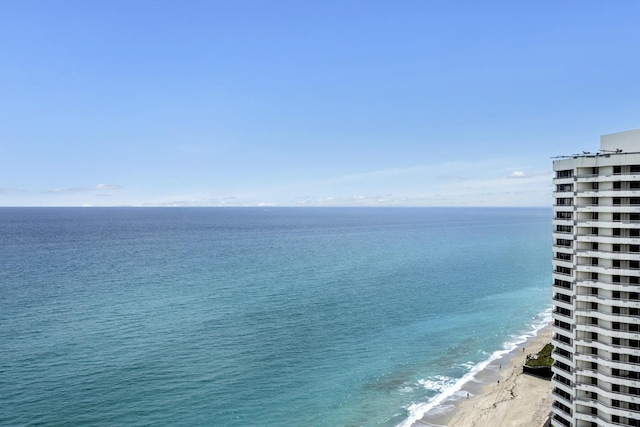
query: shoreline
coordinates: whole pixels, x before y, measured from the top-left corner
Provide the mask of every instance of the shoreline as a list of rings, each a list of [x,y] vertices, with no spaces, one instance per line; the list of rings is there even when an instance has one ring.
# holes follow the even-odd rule
[[[461,384],[456,390],[439,401],[430,403],[431,408],[420,417],[400,424],[404,427],[482,427],[486,425],[494,425],[520,427],[541,427],[546,421],[551,408],[551,381],[523,373],[522,367],[528,354],[534,355],[551,341],[552,333],[550,320],[543,324],[511,349],[488,361],[485,366],[461,379]]]
[[[529,338],[515,349],[492,362],[482,371],[477,374],[473,381],[462,387],[457,399],[453,401],[446,412],[432,416],[426,415],[413,426],[480,427],[490,425],[506,427],[542,427],[547,421],[551,408],[552,401],[551,394],[552,386],[549,380],[523,373],[522,367],[528,354],[534,355],[551,341],[552,329],[550,324],[539,330],[536,335]]]

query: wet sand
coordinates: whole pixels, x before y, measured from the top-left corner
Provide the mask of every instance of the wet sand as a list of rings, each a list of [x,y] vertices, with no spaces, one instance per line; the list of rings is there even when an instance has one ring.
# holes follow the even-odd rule
[[[539,332],[537,336],[524,344],[525,350],[519,349],[512,353],[506,365],[499,366],[499,380],[484,386],[480,393],[462,401],[453,415],[445,424],[449,427],[483,427],[487,426],[514,427],[541,427],[547,422],[552,403],[551,392],[552,388],[551,381],[522,373],[522,367],[528,353],[534,355],[550,342],[552,333],[550,325]]]

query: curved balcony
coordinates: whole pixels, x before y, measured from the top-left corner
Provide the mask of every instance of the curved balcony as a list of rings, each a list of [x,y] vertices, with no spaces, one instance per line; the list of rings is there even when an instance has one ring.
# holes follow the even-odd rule
[[[613,383],[629,387],[633,387],[640,388],[640,381],[626,378],[625,377],[609,375],[602,372],[590,369],[576,368],[575,370],[576,374],[576,378],[579,378],[582,374],[590,377],[594,377],[601,381],[605,383],[611,384]]]
[[[554,266],[559,266],[567,268],[573,268],[574,265],[572,261],[570,260],[566,260],[555,257],[554,256],[553,261]]]
[[[575,224],[575,222],[573,220],[569,219],[562,219],[554,218],[552,222],[553,225],[556,226],[572,226],[572,228]]]
[[[596,205],[590,204],[584,204],[576,206],[577,212],[601,212],[632,213],[637,213],[640,205],[625,204],[621,204],[605,203],[603,202]]]
[[[640,197],[640,190],[636,190],[627,188],[623,189],[623,188],[618,189],[610,188],[598,188],[597,190],[593,189],[589,189],[579,190],[575,192],[578,197],[599,197],[601,201],[603,197],[604,198],[616,198],[633,197],[635,198]],[[562,193],[565,194],[572,194],[572,192]]]
[[[636,324],[640,325],[640,318],[624,314],[618,314],[600,309],[598,310],[594,310],[587,308],[576,308],[574,311],[574,315],[577,320],[578,318],[577,324],[587,324],[588,322],[581,321],[578,319],[579,317],[588,318],[596,318],[602,321],[611,322],[618,322],[628,324]]]
[[[552,356],[554,360],[557,360],[569,365],[573,363],[573,360],[569,357],[555,351],[555,350],[552,352]],[[571,388],[563,384],[563,385],[569,389],[571,389]]]
[[[572,295],[574,295],[572,283],[573,282],[564,280],[557,283],[553,280],[552,286],[557,290],[567,292],[571,294]]]
[[[555,244],[551,247],[555,250],[564,250],[569,252],[567,253],[572,253],[573,249],[572,243],[573,245],[573,240],[570,240],[571,244],[570,246],[560,245]]]
[[[612,345],[607,344],[597,341],[585,339],[576,339],[574,342],[577,350],[579,347],[590,348],[595,348],[599,350],[611,353],[615,350],[616,351],[618,349],[614,349]],[[576,350],[576,354],[590,354],[589,352],[581,351]]]
[[[572,176],[568,177],[557,177],[553,178],[553,184],[555,185],[572,184],[574,181],[574,177]]]
[[[582,397],[578,397],[574,398],[574,404],[581,404],[590,407],[596,408],[600,412],[612,415],[634,419],[638,417],[639,412],[631,411],[626,409],[618,408],[612,406],[590,398]]]
[[[596,325],[589,323],[584,323],[576,322],[574,327],[575,331],[586,332],[594,332],[608,336],[614,336],[623,339],[640,340],[640,333],[636,332],[627,331],[618,329],[614,329],[611,327],[605,327],[601,325]],[[562,333],[562,329],[559,329],[558,332]]]
[[[578,272],[594,273],[604,274],[608,274],[606,268],[606,267],[598,265],[590,265],[578,264],[575,269]]]
[[[596,348],[601,351],[613,354],[613,353],[617,353],[623,355],[631,356],[640,357],[640,349],[627,347],[619,345],[607,344],[595,341],[587,340],[575,340],[576,348],[582,347],[587,348]],[[600,352],[599,357],[600,359],[605,360],[609,362],[619,362],[608,358],[604,358],[604,354]],[[574,355],[591,355],[591,352],[580,351],[576,351]]]
[[[626,268],[614,267],[607,267],[607,272],[605,273],[610,275],[625,276],[638,276],[640,269],[636,268],[624,267]]]
[[[586,286],[591,287],[597,287],[601,289],[612,291],[629,292],[637,292],[638,288],[638,284],[620,283],[615,283],[610,281],[600,280],[596,282],[588,279],[576,279],[576,285],[578,288]]]
[[[564,301],[560,299],[553,298],[553,306],[562,308],[573,311],[574,308],[572,303]],[[562,314],[554,310],[552,313],[554,319],[558,316],[562,316],[562,318],[557,318],[560,320],[568,322],[573,323],[573,317]]]
[[[568,343],[561,341],[554,337],[552,340],[552,342],[554,346],[562,349],[572,354],[574,350],[572,345]]]
[[[621,402],[636,404],[640,403],[640,397],[635,397],[631,395],[612,391],[601,387],[597,385],[588,384],[580,383],[576,383],[575,387],[577,391],[582,391],[592,393],[596,393],[599,397],[601,396],[613,400],[618,400]],[[623,410],[628,410],[632,412],[637,412],[629,409],[625,409],[619,408]],[[575,398],[574,401],[579,401],[581,398]],[[605,385],[610,385],[607,381]],[[599,399],[597,403],[602,403]],[[640,410],[636,411],[640,414]],[[611,408],[615,408],[612,405]]]
[[[583,234],[578,234],[574,237],[574,241],[585,243],[598,243],[619,244],[640,245],[640,238],[622,235],[613,236],[615,235],[591,234],[587,235]]]
[[[554,280],[557,279],[572,282],[574,279],[572,274],[562,273],[554,271],[552,273],[552,277]]]
[[[584,421],[588,423],[587,425],[599,427],[610,427],[612,424],[604,420],[600,419],[597,415],[593,415],[589,413],[587,413],[576,411],[575,418],[578,420]]]
[[[554,389],[552,392],[554,399],[560,402],[569,407],[571,407],[572,403],[571,400],[559,393],[557,393]]]
[[[640,221],[628,220],[623,221],[619,220],[613,220],[613,219],[605,221],[603,220],[595,220],[591,218],[587,218],[583,219],[578,218],[574,222],[576,226],[583,227],[597,227],[606,229],[621,228],[628,228],[632,229],[640,227]],[[571,224],[556,224],[559,225],[573,225]],[[555,221],[560,219],[554,219]]]
[[[577,249],[575,252],[578,257],[591,258],[596,257],[600,259],[606,259],[611,260],[615,259],[620,260],[640,260],[640,253],[636,252],[629,252],[604,250],[598,249],[599,250],[585,249]],[[579,259],[577,264],[580,264]]]
[[[574,240],[574,236],[573,232],[567,232],[555,231],[555,229],[552,233],[552,239],[553,237],[555,243],[556,239],[570,240]]]
[[[556,375],[572,376],[572,374],[562,368],[556,367],[558,366],[553,365],[552,368],[552,372]]]
[[[577,302],[590,303],[605,304],[610,303],[610,300],[601,297],[596,295],[587,294],[585,295],[581,294],[577,294],[575,297],[575,301]]]

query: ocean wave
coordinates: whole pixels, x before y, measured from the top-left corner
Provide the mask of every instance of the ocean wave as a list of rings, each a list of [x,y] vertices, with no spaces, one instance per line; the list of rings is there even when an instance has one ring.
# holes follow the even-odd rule
[[[474,364],[470,362],[463,365],[469,368],[468,372],[457,380],[449,377],[439,376],[433,377],[429,379],[420,380],[419,383],[430,390],[433,390],[440,393],[435,396],[426,402],[415,403],[405,407],[409,414],[407,418],[397,426],[400,427],[410,427],[415,423],[421,419],[428,413],[435,410],[445,410],[452,407],[448,403],[445,408],[445,400],[452,398],[463,398],[467,393],[460,393],[464,385],[474,380],[477,374],[485,369],[494,361],[513,351],[529,339],[534,337],[549,324],[552,318],[551,311],[551,306],[547,309],[533,318],[529,329],[525,333],[513,337],[505,343],[502,350],[498,350],[490,354],[488,358],[478,363]]]

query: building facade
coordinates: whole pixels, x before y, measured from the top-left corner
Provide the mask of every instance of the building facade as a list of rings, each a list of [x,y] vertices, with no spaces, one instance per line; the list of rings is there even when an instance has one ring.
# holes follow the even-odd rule
[[[554,401],[551,412],[551,425],[557,427],[640,426],[640,129],[601,136],[601,151],[557,158],[553,162],[554,177],[553,236],[553,327],[554,360],[552,385]]]

